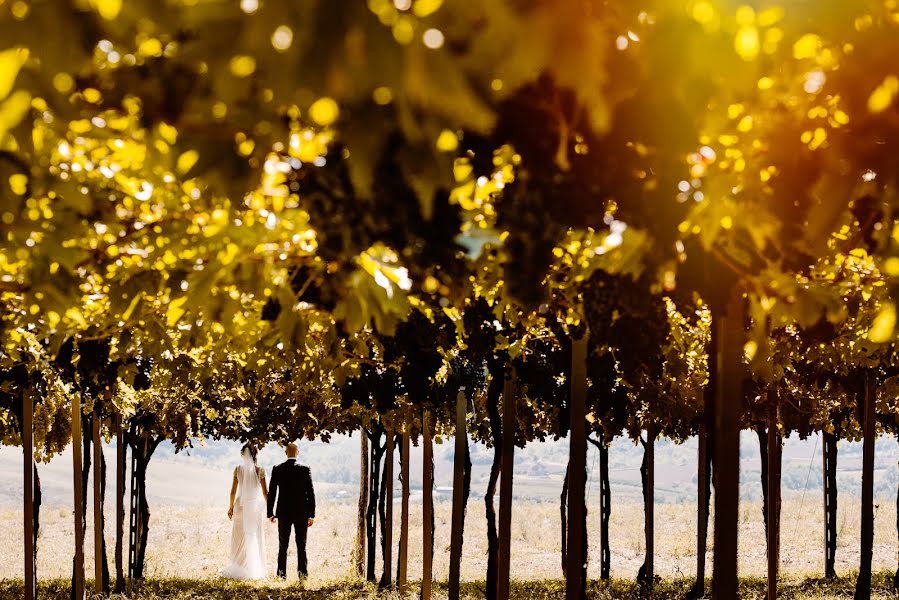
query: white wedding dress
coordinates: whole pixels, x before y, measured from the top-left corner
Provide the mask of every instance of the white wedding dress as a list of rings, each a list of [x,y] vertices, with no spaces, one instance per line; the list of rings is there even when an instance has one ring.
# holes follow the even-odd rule
[[[264,525],[266,508],[263,499],[260,480],[262,476],[248,452],[244,452],[242,464],[234,470],[238,481],[238,496],[235,502],[233,511],[230,563],[220,572],[223,577],[240,580],[264,579],[267,575],[265,565],[265,546]]]

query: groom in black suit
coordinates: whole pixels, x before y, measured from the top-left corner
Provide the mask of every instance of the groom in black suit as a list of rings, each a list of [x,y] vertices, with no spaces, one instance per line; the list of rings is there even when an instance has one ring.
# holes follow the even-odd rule
[[[295,464],[299,451],[297,446],[292,443],[286,446],[287,461],[273,468],[268,496],[267,515],[272,522],[278,521],[279,545],[277,564],[277,575],[282,578],[286,578],[287,549],[290,540],[291,528],[295,529],[298,560],[298,571],[300,578],[308,577],[306,549],[307,529],[313,525],[315,516],[315,498],[310,469],[306,466]],[[274,509],[277,495],[277,510]]]

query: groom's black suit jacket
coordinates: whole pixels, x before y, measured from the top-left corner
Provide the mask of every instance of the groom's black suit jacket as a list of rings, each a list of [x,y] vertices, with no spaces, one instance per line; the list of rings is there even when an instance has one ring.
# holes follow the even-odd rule
[[[295,459],[288,459],[287,461],[273,468],[268,496],[267,511],[269,518],[273,516],[280,518],[291,517],[299,519],[304,518],[315,518],[315,498],[310,469],[305,466],[296,464]],[[277,495],[277,509],[274,508]]]

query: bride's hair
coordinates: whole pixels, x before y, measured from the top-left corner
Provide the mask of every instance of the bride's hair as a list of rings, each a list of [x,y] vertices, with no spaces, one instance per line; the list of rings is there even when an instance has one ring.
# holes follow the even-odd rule
[[[254,445],[248,443],[243,446],[241,450],[242,455],[244,451],[248,451],[255,465],[257,462],[257,457],[258,451]]]

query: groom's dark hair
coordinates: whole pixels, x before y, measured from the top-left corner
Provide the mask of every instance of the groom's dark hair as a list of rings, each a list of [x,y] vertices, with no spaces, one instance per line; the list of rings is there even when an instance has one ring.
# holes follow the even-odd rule
[[[240,449],[242,454],[244,450],[248,450],[250,452],[254,465],[257,461],[257,457],[258,451],[254,445],[247,443]]]

